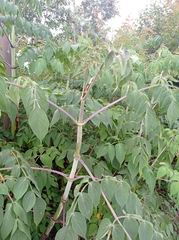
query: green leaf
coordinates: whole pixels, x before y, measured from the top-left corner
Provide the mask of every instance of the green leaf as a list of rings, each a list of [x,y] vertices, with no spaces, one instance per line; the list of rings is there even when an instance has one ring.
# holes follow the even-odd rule
[[[165,176],[167,173],[168,172],[166,167],[165,166],[161,166],[161,168],[160,166],[157,172],[157,179],[159,179]]]
[[[42,219],[44,215],[46,207],[46,202],[41,198],[37,197],[36,200],[33,210],[34,210],[34,222],[36,225],[37,226],[38,226]]]
[[[113,62],[115,55],[114,51],[110,51],[105,60],[105,68],[108,69],[111,65]]]
[[[25,224],[28,224],[28,220],[27,215],[25,211],[22,207],[18,202],[14,202],[13,206],[13,210],[17,217],[22,220]]]
[[[72,93],[74,92],[68,91],[64,96],[66,100],[66,104],[68,105],[72,103],[74,94]]]
[[[52,67],[56,72],[60,72],[62,76],[63,74],[64,76],[64,68],[62,64],[59,60],[55,59],[52,59],[50,62],[50,63]]]
[[[127,218],[124,219],[123,225],[126,230],[130,236],[132,240],[135,240],[138,234],[138,231],[139,225],[137,221],[135,219],[127,217]],[[143,238],[145,236],[144,234]]]
[[[7,203],[4,216],[1,228],[1,236],[3,240],[6,239],[8,235],[9,235],[13,228],[15,221],[15,215],[13,211],[12,206],[14,204],[10,203]]]
[[[139,115],[139,116],[144,114],[149,107],[148,98],[145,93],[140,92],[137,90],[131,90],[133,91],[129,91],[127,95],[127,101],[130,109],[136,112],[134,113]]]
[[[7,111],[7,107],[8,99],[5,97],[7,96],[5,96],[0,93],[0,110],[3,110],[1,111],[6,112]]]
[[[116,200],[121,207],[122,208],[127,202],[128,196],[129,198],[130,189],[129,185],[125,182],[120,182],[116,185],[115,190],[115,196]]]
[[[137,200],[137,197],[135,193],[131,192],[130,191],[126,204],[127,213],[133,214],[135,211],[136,204]]]
[[[144,121],[145,135],[148,135],[150,131],[156,128],[157,124],[156,116],[154,110],[149,107],[148,107],[146,111],[146,112],[145,116]]]
[[[67,54],[68,54],[71,48],[71,44],[67,41],[62,45],[62,50]]]
[[[84,238],[86,238],[86,230],[87,232],[86,220],[82,214],[78,212],[74,212],[71,219],[72,225],[73,230],[80,236]]]
[[[51,128],[55,123],[57,123],[61,117],[61,113],[62,115],[63,113],[62,114],[57,108],[54,112],[50,125]]]
[[[49,44],[45,49],[45,55],[48,61],[52,58],[53,54],[53,49]]]
[[[179,103],[173,100],[169,106],[168,110],[167,111],[167,118],[169,121],[171,127],[179,117]]]
[[[98,149],[97,154],[97,158],[101,158],[99,157],[104,156],[107,154],[108,150],[108,146],[106,145],[101,145]]]
[[[36,86],[29,87],[25,87],[22,91],[22,100],[26,111],[28,116],[34,109],[35,108],[39,107],[40,108],[45,112],[47,112],[48,108],[47,98],[46,97],[44,92],[39,86],[35,85]]]
[[[27,236],[22,232],[21,232],[18,228],[12,236],[11,235],[11,240],[18,240],[16,239],[21,240],[27,240]]]
[[[124,144],[120,143],[119,143],[115,145],[116,157],[117,159],[120,164],[120,166],[123,162],[124,161],[126,152],[125,153],[125,148]]]
[[[3,77],[1,75],[0,77],[0,94],[4,95],[5,96],[7,90],[7,86]]]
[[[44,166],[50,168],[52,167],[52,161],[53,159],[47,154],[42,154],[40,157],[40,159]]]
[[[149,168],[145,168],[143,172],[143,176],[146,181],[146,182],[148,185],[149,189],[151,193],[152,194],[153,194],[155,185],[156,183],[156,177],[155,179],[153,171]]]
[[[124,240],[124,235],[125,237],[124,232],[124,231],[121,226],[118,225],[120,224],[114,224],[112,230],[112,239],[115,240],[120,240],[118,239],[123,240]]]
[[[99,183],[97,182],[90,182],[88,188],[88,193],[91,197],[93,203],[96,208],[97,208],[98,205],[100,200],[101,192],[101,187]]]
[[[88,235],[91,236],[95,236],[97,232],[98,228],[97,224],[92,223],[92,224],[89,225],[88,231]]]
[[[17,106],[19,106],[20,98],[20,91],[18,87],[10,86],[9,89],[9,93],[8,91],[9,97],[13,103]]]
[[[26,212],[28,212],[33,208],[36,201],[36,197],[33,191],[30,191],[26,192],[26,193],[23,198],[22,205],[23,203],[23,208],[24,208]]]
[[[130,73],[132,70],[132,68],[130,62],[130,56],[129,52],[125,49],[124,50],[123,49],[118,57],[120,63],[121,71],[121,72],[123,79],[127,77]]]
[[[101,120],[99,114],[97,115],[91,119],[92,123],[98,127],[99,127]]]
[[[107,152],[111,162],[113,162],[113,161],[115,154],[115,147],[111,144],[109,144],[107,150]]]
[[[44,58],[40,58],[36,60],[38,61],[35,62],[35,74],[38,76],[40,76],[43,71],[47,68],[47,64],[45,59]]]
[[[109,178],[106,178],[102,180],[101,185],[102,190],[108,199],[111,200],[114,194],[115,188],[115,182]]]
[[[25,224],[24,222],[19,219],[17,219],[18,225],[19,230],[25,234],[29,240],[31,240],[30,227]]]
[[[152,240],[163,240],[164,239],[162,234],[158,232],[155,231],[153,235],[153,236]]]
[[[78,236],[71,227],[72,226],[66,226],[62,228],[57,232],[57,233],[55,237],[55,240],[78,240]]]
[[[29,180],[25,177],[21,177],[19,178],[18,178],[14,186],[14,190],[13,192],[16,199],[17,200],[18,200],[24,195],[28,188],[29,184]]]
[[[97,164],[94,168],[94,173],[95,177],[101,178],[101,177],[104,172],[104,168],[101,164]]]
[[[11,232],[11,236],[14,234],[17,229],[17,219],[16,217],[13,228]]]
[[[99,227],[96,238],[98,240],[98,239],[102,239],[108,232],[112,226],[112,225],[111,221],[107,218],[104,218],[101,222],[99,226]]]
[[[178,193],[179,191],[179,182],[178,181],[176,182],[172,182],[170,187],[170,191],[171,195],[174,195]]]
[[[85,177],[84,177],[80,183],[75,186],[74,191],[74,197],[78,196],[80,192],[82,185],[85,185],[83,184],[89,182],[89,178],[87,176]]]
[[[38,138],[41,142],[42,140],[48,132],[49,122],[46,114],[41,108],[37,107],[35,107],[30,114],[29,117],[28,121],[31,128],[34,133]]]
[[[153,228],[152,224],[146,221],[145,221],[141,222],[141,223],[139,227],[139,239],[142,240],[144,239],[144,235],[145,236],[145,240],[152,240],[153,234]]]
[[[130,158],[128,162],[128,168],[131,175],[131,179],[133,180],[137,175],[139,171],[138,166],[137,167],[135,163],[133,163],[133,162],[131,158]],[[129,155],[132,156],[132,155],[133,154]]]
[[[90,220],[90,218],[92,214],[93,209],[93,205],[90,195],[86,193],[81,193],[79,196],[78,201],[78,205],[79,209],[83,216]]]
[[[8,193],[8,188],[6,184],[4,183],[0,183],[0,194],[5,195],[9,194]]]
[[[20,165],[14,165],[11,171],[11,176],[18,178],[20,176],[21,170]]]
[[[15,104],[13,102],[9,101],[6,103],[8,103],[7,106],[7,110],[6,111],[11,121],[14,122],[16,118],[17,112],[17,108]]]

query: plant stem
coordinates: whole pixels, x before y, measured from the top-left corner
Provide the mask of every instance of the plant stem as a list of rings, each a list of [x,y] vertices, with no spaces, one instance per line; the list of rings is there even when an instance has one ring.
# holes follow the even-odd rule
[[[43,240],[46,237],[48,237],[57,220],[61,214],[62,210],[64,210],[63,208],[68,200],[68,196],[71,189],[72,184],[74,179],[75,174],[77,170],[78,162],[78,158],[80,158],[80,154],[82,141],[82,125],[83,121],[84,105],[84,101],[81,97],[81,103],[79,115],[79,120],[77,124],[77,134],[76,149],[74,154],[74,158],[72,167],[68,180],[65,190],[60,203],[53,217],[50,221],[43,236]]]
[[[14,69],[15,65],[15,56],[16,58],[15,53],[16,55],[14,44],[15,46],[15,27],[13,24],[11,34],[11,44],[12,42],[11,51],[11,67],[12,65],[11,73],[11,77],[15,78],[16,74],[16,70]],[[16,126],[16,120],[12,121],[11,122],[11,132],[12,138],[13,140],[15,136]]]
[[[107,105],[95,112],[93,114],[83,121],[83,123],[84,125],[94,117],[98,114],[114,105],[123,100],[128,96],[126,95],[118,99]],[[157,84],[143,88],[139,89],[140,92],[153,88],[159,86],[159,84]]]

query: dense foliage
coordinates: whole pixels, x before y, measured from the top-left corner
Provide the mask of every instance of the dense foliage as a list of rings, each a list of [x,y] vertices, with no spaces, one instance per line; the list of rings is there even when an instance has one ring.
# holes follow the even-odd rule
[[[6,38],[11,31],[11,42],[15,30],[17,42],[13,43],[18,53],[13,55],[19,68],[14,76],[7,76],[4,59],[0,58],[0,111],[1,115],[0,144],[0,239],[7,240],[45,239],[66,240],[88,239],[139,240],[172,240],[178,238],[178,215],[179,193],[178,150],[179,138],[178,134],[179,122],[179,91],[177,87],[179,56],[171,52],[166,46],[162,45],[153,54],[145,48],[147,40],[132,29],[126,26],[119,30],[113,43],[103,39],[97,38],[95,42],[86,37],[79,37],[77,43],[73,44],[68,41],[55,43],[48,29],[33,23],[24,18],[20,7],[9,1],[2,0],[1,8],[1,26],[2,34]],[[42,40],[39,43],[25,45],[23,35]],[[34,1],[30,9],[36,8],[38,1]],[[3,121],[10,120],[10,125],[5,127]]]
[[[168,47],[170,51],[178,51],[178,46],[179,32],[178,28],[179,20],[179,2],[176,0],[173,1],[169,0],[157,0],[157,1],[153,3],[148,7],[141,12],[139,18],[137,22],[137,27],[140,34],[144,34],[146,38],[146,47],[149,51],[150,52],[154,52],[159,48],[161,44],[163,44]]]

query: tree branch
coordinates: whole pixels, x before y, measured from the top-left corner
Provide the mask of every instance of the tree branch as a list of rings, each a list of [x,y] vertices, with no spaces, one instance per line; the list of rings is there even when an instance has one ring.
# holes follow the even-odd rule
[[[66,111],[54,103],[49,100],[47,100],[47,102],[56,108],[60,111],[62,112],[70,118],[74,123],[78,125],[78,122],[75,120],[77,119],[75,119]]]
[[[0,25],[9,43],[11,47],[11,48],[15,48],[16,47],[12,45],[14,44],[12,44],[10,39],[7,33],[4,28],[2,23],[0,21]]]
[[[14,67],[10,65],[7,61],[3,60],[6,65],[12,69],[16,69],[20,66],[18,65],[14,66]]]
[[[84,120],[83,125],[84,125],[94,117],[98,114],[109,108],[119,102],[125,99],[127,97],[126,95],[109,104],[100,109],[94,113],[86,119]],[[158,86],[161,84],[157,84],[143,88],[139,89],[139,91],[144,91]]]

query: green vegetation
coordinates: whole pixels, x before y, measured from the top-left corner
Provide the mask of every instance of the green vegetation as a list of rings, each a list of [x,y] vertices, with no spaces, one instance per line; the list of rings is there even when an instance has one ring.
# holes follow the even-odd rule
[[[64,29],[66,36],[70,38],[62,41],[53,38],[48,27],[37,23],[37,14],[34,21],[27,16],[26,8],[28,5],[28,11],[35,11],[41,16],[55,2],[45,1],[19,1],[15,5],[13,1],[1,0],[0,10],[1,34],[7,41],[1,47],[5,48],[11,42],[11,62],[7,62],[5,55],[0,58],[0,172],[0,239],[5,240],[51,239],[60,240],[96,239],[115,240],[177,240],[179,231],[178,216],[179,194],[178,148],[179,142],[179,102],[178,75],[179,58],[176,46],[171,43],[166,29],[157,32],[154,24],[148,26],[145,21],[139,22],[147,16],[156,16],[152,5],[145,16],[141,13],[137,29],[126,25],[122,26],[116,34],[115,40],[111,42],[92,27],[89,34],[81,36],[74,29]],[[176,17],[178,3],[172,4]],[[107,1],[114,10],[115,1]],[[170,1],[165,1],[165,8],[171,7]],[[142,31],[149,28],[153,35],[149,37],[149,31]],[[7,74],[8,68],[12,68],[11,75]],[[104,20],[112,17],[106,13]],[[171,20],[168,15],[164,14],[166,20]],[[96,6],[100,6],[101,1],[96,1]],[[156,41],[158,36],[162,42]]]

